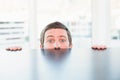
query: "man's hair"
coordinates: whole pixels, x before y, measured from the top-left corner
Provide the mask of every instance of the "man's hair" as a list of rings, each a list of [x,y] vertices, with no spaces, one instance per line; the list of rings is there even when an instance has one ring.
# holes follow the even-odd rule
[[[61,23],[59,22],[55,22],[48,24],[42,31],[40,37],[40,42],[42,46],[44,46],[44,42],[45,32],[48,30],[53,29],[57,29],[55,28],[59,29],[62,29],[66,31],[68,36],[69,44],[70,45],[72,45],[72,41],[71,34],[67,27]]]

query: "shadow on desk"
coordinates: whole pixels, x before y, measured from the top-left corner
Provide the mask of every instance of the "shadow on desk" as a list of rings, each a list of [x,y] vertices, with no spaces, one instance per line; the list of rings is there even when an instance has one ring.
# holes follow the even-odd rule
[[[120,80],[120,57],[119,59],[120,53],[120,48],[109,48],[103,51],[92,50],[91,48],[87,47],[81,48],[83,47],[73,47],[72,49],[58,50],[42,50],[38,49],[30,50],[29,52],[24,49],[21,51],[17,52],[13,52],[1,53],[0,60],[0,66],[1,64],[0,71],[0,79],[3,80]]]
[[[74,48],[69,51],[70,50],[60,50],[62,51],[56,50],[52,50],[46,51],[40,50],[37,55],[37,64],[36,62],[37,74],[38,80],[120,80],[120,75],[119,77],[120,72],[120,68],[119,57],[120,49],[118,48],[108,48],[107,50],[103,51],[96,51],[89,48]]]

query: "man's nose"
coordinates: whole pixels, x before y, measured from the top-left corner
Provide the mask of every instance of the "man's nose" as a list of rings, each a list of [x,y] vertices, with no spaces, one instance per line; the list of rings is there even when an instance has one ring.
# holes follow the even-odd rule
[[[60,48],[60,43],[59,42],[55,42],[54,44],[54,48]]]

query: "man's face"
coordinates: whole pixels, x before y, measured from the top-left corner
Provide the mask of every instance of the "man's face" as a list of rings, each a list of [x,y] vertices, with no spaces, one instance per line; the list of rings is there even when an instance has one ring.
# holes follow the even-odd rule
[[[63,49],[70,48],[73,46],[71,45],[70,44],[68,38],[67,32],[63,29],[50,29],[51,30],[47,30],[45,33],[44,42],[44,49]]]

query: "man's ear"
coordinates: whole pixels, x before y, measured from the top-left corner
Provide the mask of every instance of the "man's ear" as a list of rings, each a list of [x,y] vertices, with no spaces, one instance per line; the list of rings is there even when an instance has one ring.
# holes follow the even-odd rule
[[[40,44],[40,48],[43,48],[43,45]]]
[[[70,44],[69,48],[72,48],[72,44]]]

